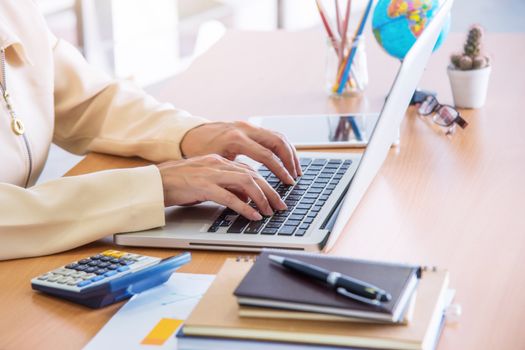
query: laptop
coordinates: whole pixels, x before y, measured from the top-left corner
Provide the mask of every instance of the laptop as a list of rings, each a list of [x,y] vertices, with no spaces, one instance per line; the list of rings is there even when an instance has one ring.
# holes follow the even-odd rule
[[[305,251],[327,251],[332,247],[342,232],[352,214],[382,165],[394,140],[411,98],[421,77],[451,7],[453,0],[445,0],[434,18],[407,54],[400,67],[373,131],[369,138],[367,147],[362,155],[349,153],[299,153],[301,166],[304,174],[293,186],[285,186],[265,167],[261,166],[258,170],[283,198],[289,209],[262,220],[252,222],[229,209],[208,201],[192,207],[172,207],[166,209],[166,226],[159,228],[137,232],[116,234],[113,239],[118,245],[240,251],[258,251],[264,248],[272,248]]]

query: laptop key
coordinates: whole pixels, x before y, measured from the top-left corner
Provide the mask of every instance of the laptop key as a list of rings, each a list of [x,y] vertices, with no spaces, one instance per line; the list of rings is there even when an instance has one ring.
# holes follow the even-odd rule
[[[284,224],[286,226],[293,226],[298,227],[301,222],[301,220],[296,220],[291,219],[287,220]]]
[[[253,221],[248,225],[244,231],[244,233],[249,234],[257,234],[263,227],[265,223],[265,220],[262,220],[258,221]]]
[[[322,206],[318,205],[314,205],[316,206],[312,207],[311,211],[314,212],[319,212],[321,210]]]
[[[300,237],[305,235],[306,231],[305,229],[299,229],[295,232],[294,236],[296,236]]]
[[[266,228],[274,228],[276,229],[282,226],[282,223],[274,222],[270,221],[266,226]]]
[[[308,211],[309,210],[305,209],[296,208],[293,212],[292,214],[299,215],[300,215],[304,216]]]
[[[219,226],[217,225],[214,225],[210,226],[207,232],[213,233],[211,232],[217,232],[219,228]]]
[[[301,221],[304,217],[304,215],[295,215],[293,214],[289,216],[288,219],[291,220]]]
[[[268,227],[264,228],[261,232],[261,234],[268,235],[272,235],[276,234],[278,230],[276,229],[278,228],[269,228]]]
[[[312,159],[310,158],[300,158],[299,161],[300,165],[309,165],[312,161]]]
[[[293,235],[297,227],[295,226],[286,226],[286,225],[282,227],[278,230],[278,235],[286,235],[288,236]]]
[[[299,229],[303,230],[307,230],[309,228],[310,224],[308,224],[304,223],[300,225],[299,228]]]
[[[241,233],[246,226],[250,223],[250,220],[240,215],[230,227],[227,231],[229,233]]]
[[[291,195],[293,196],[297,195],[299,196],[303,195],[306,191],[305,189],[297,190],[299,189],[294,189],[293,191],[292,189]]]
[[[285,217],[281,217],[273,216],[270,221],[269,223],[282,223],[284,222],[286,218]]]

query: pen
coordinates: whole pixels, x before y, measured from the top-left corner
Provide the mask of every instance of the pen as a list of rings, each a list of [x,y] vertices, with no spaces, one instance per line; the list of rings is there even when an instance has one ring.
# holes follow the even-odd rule
[[[383,302],[389,302],[392,298],[390,294],[380,288],[368,283],[342,274],[338,272],[329,271],[317,266],[294,259],[286,258],[276,255],[270,254],[268,257],[271,261],[299,274],[304,275],[312,279],[322,281],[335,288],[338,293],[346,297],[369,304],[378,306]]]

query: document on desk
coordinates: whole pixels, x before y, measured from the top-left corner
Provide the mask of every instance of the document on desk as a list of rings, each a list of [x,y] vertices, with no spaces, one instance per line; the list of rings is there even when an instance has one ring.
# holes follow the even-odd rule
[[[213,280],[215,276],[198,274],[174,273],[165,284],[139,294],[131,298],[110,320],[84,348],[86,350],[104,349],[108,348],[119,349],[176,349],[176,342],[175,333],[194,308]]]

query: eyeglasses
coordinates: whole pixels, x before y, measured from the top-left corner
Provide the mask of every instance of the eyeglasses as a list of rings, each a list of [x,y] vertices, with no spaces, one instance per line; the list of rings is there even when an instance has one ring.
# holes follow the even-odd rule
[[[432,116],[432,121],[438,125],[447,128],[446,134],[452,134],[455,130],[455,125],[459,125],[462,129],[466,128],[468,124],[461,116],[458,110],[456,110],[453,106],[440,104],[437,99],[434,95],[427,95],[421,103],[418,109],[418,113],[422,116]]]

